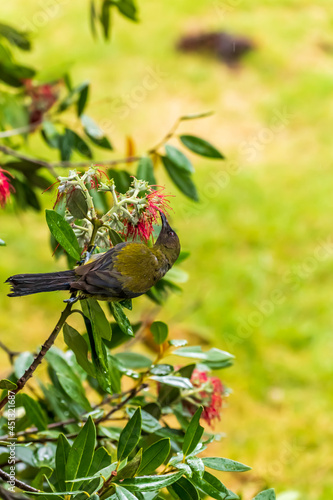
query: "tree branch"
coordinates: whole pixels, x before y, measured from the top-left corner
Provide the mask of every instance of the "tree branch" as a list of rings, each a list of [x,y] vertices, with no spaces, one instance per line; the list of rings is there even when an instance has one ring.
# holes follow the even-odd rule
[[[117,405],[112,408],[105,416],[101,417],[95,421],[96,426],[97,425],[101,422],[110,419],[110,416],[121,409],[122,407],[126,405],[129,400],[130,400],[137,395],[136,394],[147,387],[148,387],[148,384],[142,384],[138,387],[135,387],[129,391],[129,393],[127,397]]]
[[[57,178],[57,176],[54,170],[55,167],[66,167],[73,168],[91,166],[92,164],[101,165],[105,165],[112,166],[125,163],[132,163],[140,160],[142,156],[131,156],[119,159],[111,160],[97,160],[99,161],[88,160],[79,162],[61,161],[50,162],[29,156],[21,153],[6,146],[0,144],[0,149],[4,154],[9,155],[22,160],[42,166],[49,169],[53,173]]]
[[[30,492],[34,492],[36,493],[41,491],[35,488],[34,488],[11,476],[7,473],[1,469],[0,470],[0,478],[7,482],[12,481],[15,483],[15,486],[24,491]]]
[[[46,341],[43,345],[39,353],[35,358],[31,365],[27,369],[20,379],[16,382],[17,386],[16,390],[11,391],[11,394],[19,392],[24,387],[27,382],[32,376],[36,369],[42,361],[45,356],[49,350],[52,346],[58,335],[61,329],[71,312],[72,304],[68,303],[65,308],[60,317],[55,327],[50,335]],[[0,410],[4,407],[8,401],[8,395],[0,403]]]
[[[15,356],[17,356],[21,353],[18,351],[13,351],[9,348],[3,343],[0,340],[0,348],[4,350],[7,354],[9,358],[11,366],[12,364],[13,366],[13,361]]]

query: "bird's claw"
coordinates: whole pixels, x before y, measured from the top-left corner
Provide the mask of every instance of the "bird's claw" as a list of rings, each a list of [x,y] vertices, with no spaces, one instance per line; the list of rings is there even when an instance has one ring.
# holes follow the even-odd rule
[[[74,296],[76,297],[71,297],[68,299],[66,299],[62,302],[69,304],[73,304],[77,302],[79,300],[80,300],[78,296]]]

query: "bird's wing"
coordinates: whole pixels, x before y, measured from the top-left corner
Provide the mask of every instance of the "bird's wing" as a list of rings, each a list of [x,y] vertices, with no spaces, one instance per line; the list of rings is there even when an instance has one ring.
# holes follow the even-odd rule
[[[159,272],[159,264],[158,260],[151,250],[145,244],[132,242],[119,244],[94,261],[80,267],[75,270],[78,280],[71,284],[72,290],[80,290],[84,293],[98,297],[100,296],[112,298],[130,298],[135,297],[144,293],[152,287],[160,277]]]

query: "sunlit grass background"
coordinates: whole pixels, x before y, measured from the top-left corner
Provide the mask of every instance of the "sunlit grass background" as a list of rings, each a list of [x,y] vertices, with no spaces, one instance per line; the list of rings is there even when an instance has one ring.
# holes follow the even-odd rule
[[[332,220],[333,159],[332,134],[333,54],[323,48],[332,43],[333,6],[329,1],[317,3],[305,0],[265,1],[214,1],[140,2],[140,24],[134,24],[114,17],[111,42],[93,41],[89,30],[87,2],[45,2],[12,0],[1,6],[3,20],[32,30],[35,48],[32,54],[24,54],[23,62],[36,64],[45,77],[52,77],[70,65],[76,83],[88,79],[93,83],[88,112],[105,127],[120,156],[125,154],[125,136],[133,136],[138,152],[144,151],[162,138],[179,115],[213,109],[216,113],[212,118],[184,124],[181,130],[201,135],[219,146],[228,158],[228,162],[214,162],[195,158],[197,183],[202,202],[196,206],[183,198],[161,172],[159,178],[175,196],[173,221],[185,249],[191,251],[191,257],[183,266],[191,275],[182,295],[172,297],[159,317],[169,321],[174,335],[188,335],[192,343],[207,342],[235,353],[235,366],[221,373],[225,384],[233,389],[218,429],[227,436],[212,446],[213,453],[241,461],[254,467],[252,472],[221,477],[225,482],[247,500],[261,487],[272,486],[280,493],[287,490],[298,490],[302,500],[326,500],[333,496],[332,462],[333,350],[332,322],[333,255]],[[55,263],[51,255],[43,214],[1,212],[0,235],[8,244],[1,251],[0,271],[1,281],[18,272],[50,271],[64,268],[66,262]],[[63,294],[46,294],[15,300],[6,298],[6,287],[1,285],[1,339],[14,349],[34,349],[43,341],[58,317]],[[197,55],[178,54],[174,49],[177,38],[183,33],[209,29],[223,29],[248,36],[256,42],[257,50],[246,58],[238,70],[230,70],[216,60]],[[144,90],[146,74],[153,74],[157,84],[150,90]],[[38,156],[39,144],[34,138],[26,151]],[[1,353],[1,375],[6,373],[8,359]],[[137,300],[137,308],[148,306],[146,298]],[[52,198],[45,193],[45,206],[50,207]],[[100,151],[96,159],[107,158],[106,154]]]

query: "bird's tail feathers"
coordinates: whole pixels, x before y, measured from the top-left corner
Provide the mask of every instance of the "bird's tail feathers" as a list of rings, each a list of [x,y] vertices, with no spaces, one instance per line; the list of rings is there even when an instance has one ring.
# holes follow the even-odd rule
[[[21,296],[44,292],[63,290],[69,290],[71,284],[75,279],[75,271],[73,270],[51,273],[23,274],[15,275],[7,279],[6,282],[10,284],[12,292],[7,295],[11,297]]]

